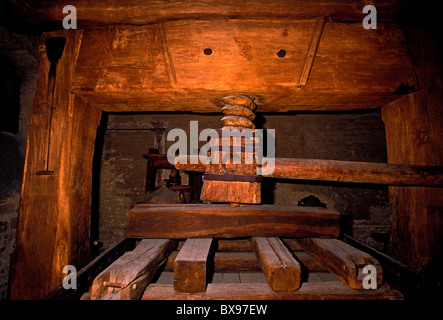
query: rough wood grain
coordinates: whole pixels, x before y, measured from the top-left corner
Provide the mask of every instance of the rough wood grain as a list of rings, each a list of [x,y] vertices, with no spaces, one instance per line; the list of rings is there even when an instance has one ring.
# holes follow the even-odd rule
[[[212,242],[212,238],[204,238],[202,239],[187,239],[174,261],[174,291],[182,293],[197,293],[206,291],[208,271],[207,262],[208,264],[208,258]]]
[[[431,186],[436,186],[443,185],[443,166],[433,166],[400,164],[390,163],[379,163],[347,161],[312,159],[280,158],[276,158],[275,163],[275,171],[268,177],[307,180],[315,180],[345,182],[373,184],[402,185]]]
[[[365,30],[360,23],[326,23],[322,29],[317,51],[309,49],[313,38],[318,37],[317,20],[255,20],[230,19],[226,20],[177,20],[142,26],[117,26],[86,29],[74,81],[73,92],[94,103],[105,111],[171,111],[220,112],[220,99],[224,96],[236,93],[254,98],[260,112],[278,112],[294,110],[347,110],[379,107],[417,89],[415,76],[402,32],[398,26],[389,24],[379,25],[376,32]],[[310,72],[305,71],[306,61],[312,61]],[[283,49],[287,53],[281,58],[276,54]],[[204,54],[207,48],[213,50],[210,55]]]
[[[141,300],[400,300],[404,298],[398,290],[392,290],[387,286],[383,286],[376,290],[357,290],[351,289],[340,281],[329,282],[319,282],[303,283],[299,290],[284,292],[277,292],[271,289],[267,283],[217,284],[209,284],[206,293],[198,294],[183,294],[175,293],[172,285],[160,284],[150,284],[146,289]]]
[[[438,28],[424,27],[420,25],[408,24],[406,31],[412,58],[420,85],[419,91],[383,107],[382,112],[383,121],[385,121],[388,162],[393,163],[405,163],[417,165],[443,165],[443,141],[442,137],[443,119],[443,94],[441,89],[443,84],[443,71],[439,49],[443,44]],[[427,273],[432,277],[443,279],[443,251],[441,247],[443,240],[443,221],[442,217],[443,199],[443,188],[389,187],[391,214],[391,231],[390,252],[394,258],[416,269]]]
[[[268,1],[264,0],[259,0],[251,2],[241,2],[230,0],[206,0],[187,2],[179,1],[161,0],[153,2],[148,2],[141,0],[105,0],[95,3],[85,0],[73,0],[69,3],[77,8],[77,18],[79,28],[89,28],[93,26],[101,26],[125,24],[136,25],[143,25],[172,20],[213,19],[220,19],[234,17],[241,19],[261,19],[266,18],[299,20],[312,19],[321,19],[325,17],[332,21],[361,22],[363,4],[354,1],[332,0],[301,0],[297,1],[277,0]],[[22,23],[30,23],[38,30],[50,24],[59,26],[65,15],[60,8],[67,4],[62,1],[36,1],[29,5],[24,5],[19,1],[10,0],[16,10],[5,11],[5,18],[8,14]],[[385,22],[398,22],[405,18],[402,14],[409,13],[415,9],[403,1],[381,0],[370,2],[376,6],[378,11],[384,13],[379,15],[378,20]]]
[[[303,207],[295,206],[253,205],[234,207],[227,205],[184,204],[180,205],[151,205],[141,204],[136,206],[127,214],[127,236],[135,238],[167,238],[181,239],[191,237],[209,237],[230,238],[252,236],[318,237],[337,237],[339,233],[339,223],[340,215],[335,211],[323,208]]]
[[[216,203],[236,203],[257,204],[261,203],[261,184],[256,182],[228,181],[230,182],[210,180],[205,180],[202,187],[200,199],[203,201],[208,201]]]
[[[443,185],[443,166],[435,165],[421,165],[366,162],[314,159],[286,158],[275,158],[274,171],[265,177],[276,178],[306,180],[333,181],[339,182],[394,185],[427,186],[439,186]],[[191,163],[191,157],[178,157],[175,166],[178,170],[201,172],[206,171],[206,166],[194,157],[192,159],[195,164]]]
[[[135,300],[139,299],[147,285],[156,274],[158,269],[172,250],[176,247],[176,241],[165,239],[143,239],[134,250],[128,252],[123,255],[102,272],[95,278],[91,288],[91,300]]]
[[[260,266],[256,257],[253,252],[216,252],[213,258],[212,268],[214,272],[231,272],[254,271],[261,271]],[[171,252],[166,265],[164,271],[174,271],[174,262],[178,252]]]
[[[90,261],[90,208],[92,181],[92,162],[97,125],[100,121],[101,111],[85,101],[71,94],[71,83],[80,46],[82,32],[75,30],[63,30],[43,34],[39,51],[39,61],[40,65],[36,88],[31,112],[18,223],[17,242],[11,265],[10,292],[10,299],[40,299],[60,284],[65,276],[63,267],[70,264],[75,266],[78,270]],[[48,98],[48,75],[50,64],[46,53],[45,40],[51,37],[65,37],[66,41],[63,53],[57,64],[53,99],[52,118]],[[37,175],[45,166],[48,138],[50,134],[49,165],[53,175]],[[48,121],[52,121],[51,129],[48,133]]]
[[[44,300],[77,300],[82,297],[84,292],[88,291],[90,301],[90,290],[94,279],[104,270],[116,260],[122,256],[125,252],[134,250],[136,239],[124,238],[111,247],[107,249],[97,257],[80,270],[77,273],[77,290],[66,290],[61,284],[44,297]]]
[[[299,263],[291,253],[277,237],[252,237],[251,241],[263,272],[271,288],[276,291],[290,291],[297,290],[301,284],[301,268]]]
[[[362,272],[363,267],[367,265],[372,265],[376,268],[377,276],[377,287],[382,283],[382,269],[378,261],[366,253],[355,248],[337,239],[327,239],[305,238],[303,239],[297,239],[297,241],[309,255],[320,261],[327,269],[341,280],[352,289],[363,289],[363,279],[365,275]]]
[[[237,272],[238,270],[245,271],[260,271],[261,267],[260,266],[249,239],[214,239],[214,248],[215,252],[213,266],[215,272]],[[295,239],[284,238],[282,241],[287,246],[298,261],[308,270],[314,272],[318,272],[327,271],[327,269],[319,262],[311,256],[302,250],[301,246],[297,243]],[[173,263],[178,252],[172,252],[168,258],[168,261],[165,267],[165,271],[173,271]],[[184,243],[180,240],[178,247],[178,251]]]

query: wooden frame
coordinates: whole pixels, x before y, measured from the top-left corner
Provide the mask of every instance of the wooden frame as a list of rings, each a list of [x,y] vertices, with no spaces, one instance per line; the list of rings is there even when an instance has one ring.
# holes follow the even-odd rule
[[[65,265],[72,264],[80,268],[90,260],[89,239],[92,161],[96,129],[100,120],[101,110],[114,110],[126,93],[107,94],[106,90],[114,90],[109,82],[105,92],[94,84],[88,87],[85,82],[90,75],[85,64],[89,61],[87,43],[94,43],[94,31],[83,32],[75,30],[63,30],[43,34],[39,54],[40,70],[31,115],[20,207],[16,248],[11,262],[10,299],[36,299],[41,298],[60,283],[64,276],[62,270]],[[437,60],[428,60],[429,54],[435,51],[435,47],[430,40],[425,41],[427,45],[421,46],[423,38],[420,27],[408,29],[412,46],[412,56],[420,82],[420,90],[414,94],[409,92],[419,89],[412,70],[401,70],[406,86],[392,82],[378,88],[379,95],[375,95],[367,84],[359,91],[347,92],[345,69],[339,92],[316,86],[315,81],[322,78],[321,69],[315,69],[315,64],[328,63],[326,52],[328,44],[325,39],[330,39],[330,44],[337,42],[333,29],[341,30],[358,40],[362,33],[350,24],[333,24],[326,25],[317,53],[322,58],[316,59],[308,83],[315,92],[325,90],[322,97],[327,101],[332,93],[338,100],[330,105],[329,110],[344,110],[342,104],[346,99],[354,101],[351,108],[363,107],[377,107],[388,102],[383,108],[383,118],[386,124],[389,162],[417,164],[441,165],[443,157],[441,143],[441,91],[432,84],[441,80]],[[438,214],[441,210],[442,188],[391,187],[390,192],[394,221],[392,231],[393,239],[392,244],[394,255],[399,259],[419,269],[426,269],[435,274],[441,273],[442,259],[440,244],[442,225]],[[48,74],[50,63],[46,56],[44,39],[55,36],[66,38],[66,47],[57,67],[54,96],[56,109],[47,109]],[[212,101],[225,95],[225,90],[208,90],[189,90],[188,110],[219,112],[219,107]],[[281,109],[267,111],[286,111],[296,96],[286,89],[276,88],[277,91],[269,92],[270,98],[262,100],[262,105],[275,106],[279,103],[271,98],[275,92],[289,93],[280,95],[289,97]],[[35,175],[43,166],[44,153],[49,149],[48,134],[51,142],[49,157],[53,175]],[[167,46],[172,53],[172,43],[155,32],[163,27],[155,24],[152,31],[159,36],[154,39],[159,46]],[[298,107],[319,110],[314,101],[308,98]],[[117,27],[121,37],[127,36],[134,28]],[[404,44],[403,34],[394,26],[391,34],[398,34],[398,44]],[[165,99],[164,105],[170,105],[170,111],[178,110],[178,104]],[[156,100],[139,95],[148,105]],[[410,53],[401,51],[403,65]],[[165,85],[170,86],[170,74],[166,73]],[[159,59],[164,61],[164,47],[160,51]],[[416,128],[413,133],[403,131],[412,127]],[[252,89],[245,88],[244,93],[255,93]],[[117,111],[131,110],[129,105]],[[49,127],[57,129],[48,131],[48,121],[53,124]],[[165,30],[172,30],[174,25],[167,25]],[[195,96],[204,97],[194,103]],[[395,100],[406,94],[403,100]],[[400,74],[395,71],[395,79]]]

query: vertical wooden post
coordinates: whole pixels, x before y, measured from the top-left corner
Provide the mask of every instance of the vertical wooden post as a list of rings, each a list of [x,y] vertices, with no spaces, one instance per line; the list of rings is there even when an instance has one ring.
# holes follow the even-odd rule
[[[174,262],[174,289],[176,292],[187,293],[201,293],[206,291],[208,271],[208,258],[212,243],[212,238],[188,238],[179,252]]]
[[[386,128],[388,160],[391,163],[398,163],[428,165],[443,165],[443,141],[442,137],[443,119],[443,95],[442,90],[443,80],[442,76],[443,71],[438,52],[439,42],[441,47],[441,35],[431,28],[410,25],[406,29],[406,34],[411,52],[411,57],[415,67],[420,88],[418,91],[382,107],[382,113]],[[442,278],[443,270],[443,254],[441,247],[443,240],[443,219],[442,215],[443,201],[443,189],[431,187],[389,187],[391,210],[391,255],[405,263],[421,271],[426,271],[432,276]]]
[[[71,85],[81,41],[82,31],[72,30],[63,30],[43,34],[39,52],[39,74],[31,113],[20,206],[16,248],[12,258],[10,280],[10,299],[38,299],[43,297],[52,289],[59,285],[67,274],[62,273],[65,265],[74,265],[78,270],[90,260],[90,210],[92,179],[92,162],[96,132],[102,111],[71,94]],[[45,40],[52,37],[64,37],[66,41],[62,54],[56,65],[53,92],[50,86],[49,75],[50,63],[45,45]]]

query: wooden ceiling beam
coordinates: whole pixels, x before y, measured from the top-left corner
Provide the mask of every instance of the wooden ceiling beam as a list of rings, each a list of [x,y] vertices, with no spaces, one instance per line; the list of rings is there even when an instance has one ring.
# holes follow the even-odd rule
[[[142,26],[119,26],[99,27],[85,30],[76,70],[72,91],[106,111],[114,112],[131,111],[155,111],[220,112],[220,99],[226,95],[237,94],[249,96],[256,104],[259,112],[281,112],[303,110],[348,110],[377,108],[417,89],[418,85],[401,29],[395,24],[379,24],[378,30],[365,30],[360,23],[335,23],[322,20],[242,20],[234,19],[209,21],[201,20],[168,22]],[[283,49],[285,56],[278,56]]]
[[[67,15],[62,12],[66,4],[76,6],[78,28],[84,29],[88,27],[121,24],[142,25],[175,20],[232,18],[239,19],[294,19],[298,20],[309,19],[317,19],[328,17],[333,21],[344,22],[361,22],[364,16],[362,9],[366,3],[354,0],[261,0],[247,1],[225,0],[201,0],[197,1],[161,0],[152,1],[136,0],[104,0],[100,1],[74,0],[68,2],[57,0],[8,0],[3,15],[11,23],[27,23],[42,31],[46,31],[57,26],[62,29],[62,20]],[[408,2],[397,0],[375,0],[369,3],[377,7],[379,21],[398,21],[409,15],[412,8]]]

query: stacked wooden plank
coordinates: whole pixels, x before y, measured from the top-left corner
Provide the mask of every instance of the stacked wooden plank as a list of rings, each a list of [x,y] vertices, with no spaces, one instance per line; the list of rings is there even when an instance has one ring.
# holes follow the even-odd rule
[[[251,299],[401,299],[402,295],[397,290],[391,290],[388,285],[383,284],[381,268],[376,260],[362,251],[358,250],[335,238],[305,238],[301,239],[270,237],[236,238],[237,239],[191,238],[177,242],[172,240],[150,239],[143,239],[134,250],[125,254],[97,276],[91,289],[91,299]],[[222,283],[210,280],[212,273],[222,272],[232,274],[236,272],[248,273],[252,275],[262,270],[265,280],[245,283]],[[377,269],[377,289],[363,289],[361,284],[363,279],[361,270],[364,263],[373,264]],[[314,282],[309,275],[320,275],[329,274],[334,279],[324,282]],[[166,273],[173,274],[169,283],[156,282],[157,275]]]

